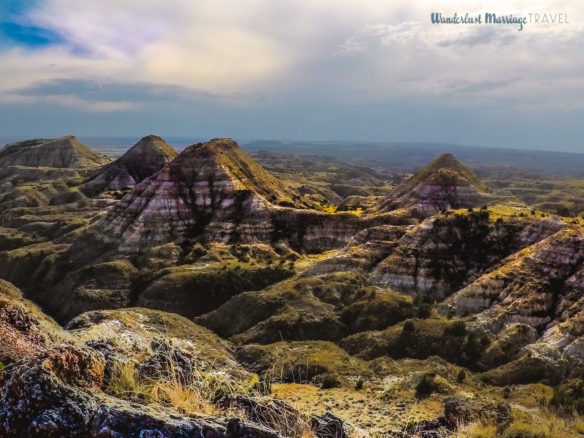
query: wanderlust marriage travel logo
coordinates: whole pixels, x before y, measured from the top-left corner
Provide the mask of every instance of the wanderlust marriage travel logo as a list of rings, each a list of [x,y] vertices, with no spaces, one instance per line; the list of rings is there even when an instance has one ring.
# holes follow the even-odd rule
[[[522,31],[527,24],[546,24],[550,25],[561,24],[570,24],[567,14],[563,13],[528,13],[524,15],[516,16],[512,15],[500,15],[493,13],[475,14],[473,15],[468,13],[462,14],[455,13],[452,15],[447,15],[440,13],[433,12],[431,15],[431,22],[434,24],[490,24],[513,25],[517,26],[517,31]]]

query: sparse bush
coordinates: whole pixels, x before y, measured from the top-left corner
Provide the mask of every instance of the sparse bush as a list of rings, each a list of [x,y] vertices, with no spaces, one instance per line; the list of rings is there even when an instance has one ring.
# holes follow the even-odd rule
[[[487,335],[483,333],[478,333],[475,331],[471,331],[473,332],[468,333],[467,339],[464,348],[464,354],[468,361],[472,362],[478,359],[485,350],[489,345],[490,341]]]
[[[501,436],[504,438],[552,438],[552,436],[543,426],[533,425],[527,424],[522,422],[518,422],[511,425]]]
[[[402,334],[404,334],[411,333],[415,331],[415,324],[413,320],[406,320],[404,324],[402,330]]]
[[[364,380],[360,377],[357,381],[355,385],[355,390],[359,391],[360,390],[362,389],[364,384]]]
[[[555,387],[554,386],[553,396],[550,402],[550,405],[568,414],[578,413],[579,414],[584,414],[584,380],[580,379],[574,379]]]
[[[219,402],[228,396],[239,395],[243,397],[249,397],[255,394],[268,394],[271,389],[271,382],[265,378],[261,379],[255,374],[250,381],[236,379],[222,371],[198,367],[196,362],[192,362],[191,366],[184,368],[177,362],[169,357],[169,367],[154,375],[141,374],[136,363],[131,361],[116,361],[112,368],[111,375],[106,385],[106,392],[119,398],[141,402],[157,403],[163,406],[176,409],[182,414],[204,414],[209,415],[219,413],[223,408]]]
[[[322,389],[329,389],[339,387],[341,386],[341,383],[339,379],[334,375],[330,373],[326,373],[319,377],[317,380],[320,384]]]
[[[466,324],[465,322],[461,320],[451,322],[445,329],[444,332],[446,335],[455,336],[465,336],[467,333]]]
[[[511,395],[511,388],[509,386],[505,386],[503,389],[503,397],[504,399],[508,399]]]
[[[428,303],[422,303],[419,308],[418,306],[417,316],[422,319],[426,319],[430,317],[432,313],[432,307],[433,306]]]
[[[148,386],[142,382],[136,369],[134,362],[128,361],[116,361],[112,367],[111,376],[108,383],[108,391],[118,397],[128,399],[149,399],[150,397]]]
[[[420,398],[428,397],[430,395],[434,392],[436,392],[439,388],[435,380],[436,378],[436,373],[427,373],[422,376],[420,381],[416,387],[416,396]]]
[[[464,382],[466,378],[466,371],[465,373],[464,369],[461,369],[458,374],[457,377],[457,382],[460,383]]]

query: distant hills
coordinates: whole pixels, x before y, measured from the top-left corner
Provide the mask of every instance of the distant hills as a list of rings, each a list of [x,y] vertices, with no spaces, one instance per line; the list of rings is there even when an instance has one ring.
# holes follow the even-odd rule
[[[495,148],[435,143],[362,143],[340,142],[291,142],[269,141],[256,141],[242,145],[243,150],[252,151],[280,152],[298,154],[311,154],[334,157],[338,159],[357,162],[370,165],[380,165],[397,168],[414,170],[426,164],[439,154],[448,151],[453,154],[461,161],[470,166],[483,166],[488,165],[509,166],[550,173],[584,175],[584,154],[560,152]]]
[[[256,152],[260,151],[293,154],[326,156],[367,165],[378,165],[412,172],[428,163],[438,155],[446,151],[452,153],[462,162],[472,167],[494,166],[513,167],[534,171],[578,176],[584,174],[584,154],[576,153],[539,150],[528,150],[484,147],[442,143],[404,142],[351,142],[335,141],[321,142],[299,141],[258,140],[245,142],[239,141],[240,146],[247,152]],[[90,138],[83,138],[85,144],[95,151],[115,157],[121,157],[136,143],[134,138]],[[164,139],[179,152],[192,143],[203,139],[192,138],[168,137]],[[0,145],[9,141],[0,139]]]

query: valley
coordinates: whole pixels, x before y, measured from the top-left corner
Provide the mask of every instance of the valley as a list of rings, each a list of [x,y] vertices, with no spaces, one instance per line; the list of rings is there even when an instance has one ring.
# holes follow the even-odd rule
[[[222,138],[193,144],[178,152],[158,136],[146,136],[117,158],[93,151],[72,135],[55,140],[41,139],[7,145],[0,152],[0,437],[62,437],[281,437],[576,437],[584,433],[584,216],[584,181],[575,169],[555,171],[568,157],[558,153],[546,174],[518,164],[523,154],[502,151],[518,160],[510,165],[462,161],[446,149],[411,149],[407,159],[390,148],[376,157],[358,158],[349,147],[330,158],[301,145],[282,150],[270,141],[243,149],[232,139]]]

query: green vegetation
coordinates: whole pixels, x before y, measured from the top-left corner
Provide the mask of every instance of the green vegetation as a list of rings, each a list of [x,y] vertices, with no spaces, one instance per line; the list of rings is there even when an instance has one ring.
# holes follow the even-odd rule
[[[367,365],[361,360],[350,356],[343,350],[333,343],[321,341],[298,341],[294,342],[279,342],[267,345],[249,345],[238,348],[237,359],[249,369],[261,375],[270,376],[270,380],[291,383],[319,383],[324,385],[326,381],[348,382],[353,380],[357,380],[373,376]]]
[[[483,373],[482,380],[487,383],[492,385],[501,386],[516,384],[523,384],[534,383],[542,381],[555,382],[559,377],[551,364],[540,358],[529,356],[531,355],[527,354],[518,359]]]
[[[426,397],[434,392],[439,391],[440,387],[436,382],[436,375],[433,373],[428,373],[423,375],[420,381],[416,387],[416,393],[417,397]]]
[[[577,414],[584,415],[584,380],[580,379],[572,379],[554,387],[553,397],[550,402],[551,406],[560,410],[568,414]]]
[[[471,367],[477,367],[482,354],[490,342],[489,337],[483,332],[476,330],[467,330],[465,323],[458,320],[450,321],[445,318],[436,319],[435,318],[409,320],[403,323],[393,326],[382,332],[365,332],[350,336],[342,340],[340,344],[351,354],[356,354],[360,357],[371,359],[384,355],[388,355],[393,358],[401,358],[405,357],[423,359],[433,355],[439,356],[451,362]]]
[[[247,290],[257,290],[262,289],[271,284],[285,279],[294,273],[286,266],[272,265],[264,266],[234,261],[215,263],[208,265],[185,265],[173,268],[168,268],[157,274],[159,278],[155,280],[138,296],[137,304],[177,313],[190,317],[200,315],[216,308],[233,296]]]

